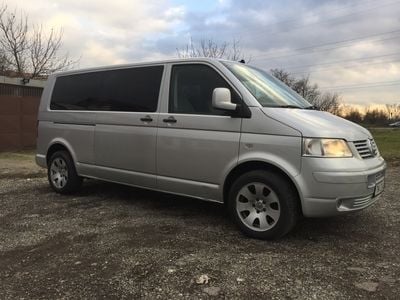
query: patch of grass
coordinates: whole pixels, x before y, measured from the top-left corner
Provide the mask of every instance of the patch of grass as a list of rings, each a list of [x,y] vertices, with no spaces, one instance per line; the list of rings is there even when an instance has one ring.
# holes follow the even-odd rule
[[[10,152],[0,152],[0,160],[3,159],[11,160],[24,161],[30,160],[34,159],[34,156],[36,152],[35,150],[20,150],[22,151]]]
[[[381,154],[387,161],[396,162],[400,162],[400,128],[369,128],[378,146],[378,148]]]

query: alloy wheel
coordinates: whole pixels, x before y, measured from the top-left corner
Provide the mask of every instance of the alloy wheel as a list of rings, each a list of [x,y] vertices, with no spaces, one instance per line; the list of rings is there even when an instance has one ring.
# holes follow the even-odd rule
[[[266,184],[258,182],[254,182],[248,184],[241,188],[236,198],[236,211],[243,223],[252,230],[259,231],[265,231],[274,227],[278,221],[281,213],[279,199],[276,193]]]
[[[68,178],[68,172],[67,165],[64,159],[60,157],[56,157],[52,162],[50,169],[50,176],[52,184],[58,189],[62,189],[67,184]]]

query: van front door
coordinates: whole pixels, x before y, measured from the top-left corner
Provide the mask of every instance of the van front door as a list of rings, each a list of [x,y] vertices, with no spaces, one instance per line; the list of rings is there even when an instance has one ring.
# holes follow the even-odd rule
[[[238,95],[216,69],[206,64],[191,64],[178,64],[172,65],[169,93],[168,113],[160,113],[157,137],[157,185],[159,189],[176,193],[194,196],[212,200],[219,200],[219,188],[223,181],[223,177],[228,167],[233,165],[237,162],[239,147],[241,118],[233,118],[226,112],[217,110],[212,107],[212,91],[218,87],[230,88],[234,103],[240,99]]]

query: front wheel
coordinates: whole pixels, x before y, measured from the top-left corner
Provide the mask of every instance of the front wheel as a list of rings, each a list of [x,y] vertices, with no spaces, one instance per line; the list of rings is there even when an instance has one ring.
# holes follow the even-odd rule
[[[48,164],[48,180],[51,186],[57,193],[64,194],[70,194],[77,191],[81,187],[82,181],[82,177],[78,176],[75,167],[73,160],[70,155],[67,151],[58,151],[51,155]]]
[[[273,239],[281,237],[290,231],[296,223],[298,216],[298,196],[292,185],[282,175],[274,173],[270,171],[256,170],[244,174],[237,179],[231,187],[228,200],[228,208],[231,216],[242,231],[247,235],[255,238],[264,239]]]

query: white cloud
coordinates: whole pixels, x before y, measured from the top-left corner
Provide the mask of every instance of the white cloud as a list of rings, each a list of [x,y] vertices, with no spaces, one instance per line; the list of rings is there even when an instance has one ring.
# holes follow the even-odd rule
[[[176,5],[170,0],[34,0],[4,0],[10,8],[17,7],[27,12],[31,22],[42,23],[47,28],[62,27],[64,31],[64,47],[73,57],[81,57],[80,67],[121,63],[175,57],[177,49],[188,43],[188,37],[198,40],[204,38],[211,38],[218,42],[239,39],[244,51],[245,56],[252,56],[252,64],[265,68],[280,67],[289,69],[301,65],[321,64],[332,61],[355,59],[392,53],[400,50],[399,32],[392,40],[379,41],[379,37],[354,43],[349,46],[325,51],[300,51],[295,49],[400,29],[399,5],[395,3],[391,5],[380,4],[373,1],[362,3],[356,0],[344,1],[294,0],[266,1],[229,0],[207,1],[194,3],[189,1]],[[319,66],[311,66],[300,70],[310,72],[311,79],[321,86],[336,86],[398,80],[400,76],[400,62],[384,63],[385,59],[371,59],[371,64],[363,63],[343,64],[339,62],[329,70],[318,72]],[[347,90],[341,92],[345,101],[355,103],[379,103],[400,101],[400,86]],[[282,54],[290,54],[285,57],[271,59]]]
[[[35,23],[42,23],[45,28],[62,28],[64,32],[64,47],[72,56],[81,57],[80,67],[119,63],[125,62],[136,55],[138,60],[147,56],[152,57],[155,55],[142,48],[144,41],[160,34],[171,32],[183,17],[185,13],[183,6],[176,7],[169,5],[168,1],[122,0],[111,1],[107,0],[60,0],[56,1],[48,0],[29,1],[23,0],[5,1],[10,9],[17,7],[27,12],[30,20]]]

